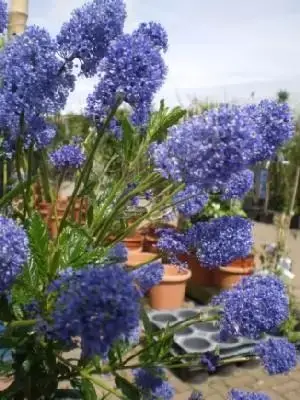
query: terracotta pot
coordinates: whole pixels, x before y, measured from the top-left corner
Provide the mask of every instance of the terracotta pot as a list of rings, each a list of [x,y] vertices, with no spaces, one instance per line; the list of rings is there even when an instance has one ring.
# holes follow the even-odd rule
[[[245,268],[254,267],[254,255],[249,255],[248,257],[244,258],[242,258],[235,260],[228,265],[228,266],[232,267]]]
[[[252,275],[254,271],[254,267],[243,267],[229,266],[221,267],[214,270],[213,269],[214,284],[217,288],[222,289],[229,289],[241,281],[243,277]]]
[[[147,235],[144,237],[143,246],[143,251],[146,252],[157,254],[159,253],[157,246],[158,239],[157,238],[152,236]]]
[[[208,287],[213,286],[214,278],[212,270],[202,266],[198,259],[197,259],[196,255],[192,254],[188,254],[190,255],[183,255],[179,256],[179,259],[183,262],[187,262],[188,266],[192,273],[192,276],[191,281],[192,281],[194,285]]]
[[[142,247],[143,240],[143,236],[139,233],[138,232],[134,232],[133,234],[127,237],[123,240],[124,245],[126,246],[128,250],[141,249]]]
[[[65,198],[58,198],[56,204],[56,210],[53,209],[53,204],[43,201],[37,204],[36,203],[36,207],[41,216],[48,227],[51,238],[56,238],[58,233],[59,226],[68,205],[69,200]],[[77,223],[84,223],[86,219],[86,200],[85,200],[83,209],[80,208],[82,204],[82,199],[77,199],[74,206],[74,218]],[[78,212],[78,214],[75,213]]]
[[[154,287],[150,291],[150,306],[155,309],[159,310],[166,309],[176,309],[182,307],[185,297],[185,292],[188,279],[190,279],[192,274],[190,270],[186,269],[180,269],[176,266],[171,264],[165,264],[164,267],[164,274],[163,279],[160,284]]]
[[[128,253],[128,258],[126,263],[127,267],[134,268],[140,265],[152,262],[152,261],[161,262],[161,259],[157,258],[156,254],[150,253],[142,252],[140,248],[139,250],[129,250]]]
[[[88,208],[88,199],[86,198],[79,198],[75,200],[75,201],[73,213],[73,217],[76,222],[80,224],[84,224],[86,221],[87,212]]]

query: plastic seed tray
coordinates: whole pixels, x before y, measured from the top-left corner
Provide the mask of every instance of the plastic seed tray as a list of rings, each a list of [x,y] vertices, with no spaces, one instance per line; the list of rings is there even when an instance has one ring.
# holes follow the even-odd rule
[[[207,352],[212,352],[218,348],[221,359],[225,359],[240,355],[247,355],[251,354],[254,346],[257,342],[246,338],[238,337],[240,338],[233,337],[225,342],[220,339],[220,334],[219,326],[217,321],[208,321],[206,322],[198,322],[175,333],[174,338],[174,346],[172,350],[173,354],[181,354],[196,353],[203,354]],[[180,309],[173,311],[168,310],[160,311],[150,311],[148,314],[150,320],[157,329],[161,329],[197,315],[201,313],[205,319],[216,315],[217,311],[204,306],[200,306],[192,309]]]

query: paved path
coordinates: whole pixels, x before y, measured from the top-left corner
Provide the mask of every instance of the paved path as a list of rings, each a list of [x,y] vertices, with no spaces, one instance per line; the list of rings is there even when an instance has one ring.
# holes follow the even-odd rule
[[[231,366],[223,367],[217,374],[209,376],[205,373],[201,373],[185,383],[170,373],[170,381],[174,386],[176,390],[176,395],[173,400],[188,400],[193,388],[202,392],[204,396],[204,400],[223,400],[227,399],[227,393],[233,388],[251,391],[259,391],[268,394],[272,400],[300,400],[300,366],[290,374],[270,377],[264,371],[256,361],[252,361],[236,366]]]

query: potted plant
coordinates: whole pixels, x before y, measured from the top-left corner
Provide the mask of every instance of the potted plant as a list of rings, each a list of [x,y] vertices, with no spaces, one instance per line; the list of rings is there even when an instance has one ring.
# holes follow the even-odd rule
[[[96,399],[99,391],[104,398],[111,396],[130,399],[157,398],[172,399],[175,391],[166,380],[164,368],[178,367],[178,362],[190,367],[199,367],[199,354],[174,356],[171,351],[174,335],[184,328],[202,321],[205,317],[199,313],[189,319],[155,333],[143,304],[144,294],[161,282],[164,272],[162,264],[153,263],[130,270],[125,267],[124,253],[117,257],[115,248],[133,229],[156,213],[170,208],[176,193],[192,180],[203,186],[212,188],[246,163],[251,165],[254,149],[266,149],[261,144],[266,134],[279,143],[289,137],[289,112],[273,102],[249,107],[239,106],[210,110],[211,114],[180,123],[183,110],[162,108],[151,114],[149,108],[156,92],[162,85],[166,72],[162,51],[167,49],[167,35],[159,23],[141,24],[132,34],[122,34],[126,14],[123,0],[105,1],[92,0],[75,11],[54,40],[44,29],[34,26],[4,45],[1,56],[1,156],[6,157],[0,161],[13,163],[19,182],[12,188],[6,188],[0,202],[2,213],[18,198],[22,197],[22,206],[18,213],[8,216],[0,215],[0,302],[1,318],[4,328],[0,335],[0,343],[11,355],[11,359],[1,359],[1,375],[8,377],[9,386],[0,388],[1,398],[39,400],[60,398],[59,387],[65,382],[85,399]],[[85,160],[74,177],[75,183],[58,227],[56,237],[49,236],[47,224],[35,208],[31,189],[38,176],[47,203],[55,204],[60,196],[51,196],[47,158],[54,131],[47,121],[65,107],[68,95],[73,90],[78,68],[80,74],[89,77],[95,75],[99,80],[94,92],[88,97],[87,112],[91,120],[90,138]],[[219,323],[223,334],[257,338],[282,324],[288,318],[289,304],[284,285],[276,277],[250,277],[246,285],[235,288],[220,300],[223,310]],[[285,374],[296,366],[296,349],[285,339],[271,339],[259,345],[255,352],[265,363],[268,372]],[[150,189],[154,192],[163,184],[168,188],[157,195],[157,201],[133,225],[124,227],[120,222],[132,200]],[[103,145],[106,136],[115,137],[120,153],[114,155],[123,163],[116,180],[111,180],[113,159],[98,170],[102,152],[108,152]],[[72,222],[72,214],[77,198],[88,191],[89,215],[82,225]],[[79,149],[69,148],[62,153],[64,166],[73,164]],[[131,105],[133,114],[114,118],[122,100]],[[0,0],[1,9],[5,18],[0,18],[0,32],[4,31],[7,20],[5,4]],[[252,125],[251,119],[272,121],[271,126]],[[136,185],[123,198],[124,191],[132,181]],[[161,132],[166,132],[164,141],[154,142]],[[113,384],[107,382],[107,374],[112,375]],[[141,324],[143,329],[143,342],[146,346],[141,346]],[[39,160],[33,169],[33,155]],[[274,357],[274,347],[282,350]],[[218,366],[225,363],[216,357]],[[128,378],[125,370],[133,370]],[[241,301],[231,301],[238,295]],[[251,307],[255,302],[255,314]]]

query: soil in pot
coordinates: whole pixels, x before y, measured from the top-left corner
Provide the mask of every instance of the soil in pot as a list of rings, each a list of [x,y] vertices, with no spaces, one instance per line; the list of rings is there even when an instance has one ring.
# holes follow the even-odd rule
[[[185,297],[185,293],[187,281],[192,275],[190,270],[186,269],[180,269],[176,266],[171,264],[165,264],[164,267],[164,275],[163,279],[160,284],[154,287],[150,291],[150,306],[154,309],[160,310],[167,309],[176,309],[182,307]]]
[[[225,267],[221,267],[214,270],[213,269],[214,283],[215,287],[219,288],[220,289],[229,289],[231,288],[242,280],[245,276],[249,276],[253,274],[254,270],[254,267],[237,267],[227,266]]]

